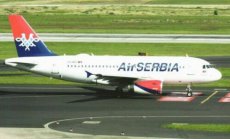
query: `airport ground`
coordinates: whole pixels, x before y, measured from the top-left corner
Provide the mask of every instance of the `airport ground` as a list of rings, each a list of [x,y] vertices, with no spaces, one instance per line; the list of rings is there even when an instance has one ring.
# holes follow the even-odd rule
[[[1,128],[0,131],[4,131],[1,136],[5,133],[11,133],[11,136],[22,135],[27,131],[32,131],[33,137],[46,138],[52,138],[56,131],[60,131],[54,136],[59,137],[65,136],[71,138],[76,137],[73,133],[83,138],[87,135],[98,135],[98,138],[103,137],[99,135],[109,136],[115,136],[119,139],[121,136],[128,137],[144,137],[179,138],[207,138],[211,139],[218,138],[229,138],[229,132],[223,133],[213,132],[187,131],[163,128],[164,124],[190,124],[194,123],[211,124],[229,124],[230,117],[229,114],[229,102],[218,102],[222,99],[229,93],[229,88],[199,88],[193,89],[200,93],[191,100],[187,100],[171,102],[169,100],[163,101],[161,96],[132,96],[124,98],[117,97],[112,90],[112,88],[106,87],[98,87],[96,88],[65,85],[52,85],[0,85]],[[184,91],[184,88],[173,88],[169,87],[164,89],[165,97],[180,98],[184,98],[185,94],[179,93]],[[219,92],[207,100],[208,97],[216,91]],[[41,135],[44,131],[47,134]],[[26,137],[31,134],[27,133]]]
[[[214,139],[219,138],[228,139],[230,136],[229,132],[213,132],[172,129],[164,128],[168,124],[176,125],[199,124],[213,124],[230,125],[229,100],[230,102],[229,73],[229,43],[225,44],[145,44],[122,43],[120,44],[108,43],[61,43],[51,42],[47,43],[49,48],[60,54],[67,52],[69,54],[76,54],[82,52],[86,53],[118,55],[135,55],[140,51],[144,51],[152,55],[184,55],[187,53],[191,56],[201,57],[217,65],[224,75],[223,80],[204,86],[194,85],[195,96],[189,98],[184,96],[185,86],[164,86],[164,96],[142,96],[134,95],[123,98],[117,96],[112,87],[96,86],[68,83],[50,79],[25,72],[18,71],[14,69],[7,67],[0,62],[0,79],[1,83],[0,88],[0,139],[23,138],[37,139],[66,138],[126,138],[195,138]],[[196,1],[166,0],[162,1],[156,0],[147,0],[135,1],[135,4],[145,4],[143,5],[131,5],[129,0],[124,0],[121,6],[117,0],[112,3],[108,0],[90,0],[85,3],[70,0],[67,4],[59,3],[55,0],[49,1],[44,0],[40,1],[27,1],[23,3],[19,1],[2,1],[0,7],[0,20],[1,32],[10,33],[9,23],[8,25],[7,15],[13,13],[18,13],[24,15],[36,31],[46,33],[50,32],[57,33],[124,33],[171,34],[222,34],[229,35],[229,15],[230,13],[228,0],[213,0],[209,1],[203,0]],[[15,57],[16,53],[12,42],[1,42],[0,50],[0,59]],[[154,5],[155,3],[159,4],[163,4],[167,3],[167,5]],[[182,4],[194,4],[192,5],[180,5]]]
[[[2,138],[22,138],[26,137],[47,139],[52,138],[133,138],[196,138],[205,138],[210,139],[221,138],[225,139],[229,138],[229,132],[218,132],[190,131],[173,129],[169,129],[164,127],[168,124],[213,124],[229,125],[230,115],[229,117],[230,87],[204,87],[194,86],[194,92],[195,96],[191,98],[186,97],[185,86],[164,86],[163,96],[148,96],[132,95],[123,98],[117,95],[114,91],[114,87],[103,86],[79,85],[70,84],[64,85],[59,84],[55,85],[46,84],[41,85],[23,84],[15,84],[4,84],[0,85],[0,113],[1,123],[0,134]],[[206,59],[220,67],[229,68],[229,57],[206,57]],[[14,69],[1,64],[1,73],[5,71],[9,72],[8,77],[12,78],[17,75],[11,73],[18,72]],[[23,76],[30,76],[37,80],[37,76],[27,73],[19,76],[19,79],[24,79]],[[5,74],[1,74],[1,78],[5,76]]]

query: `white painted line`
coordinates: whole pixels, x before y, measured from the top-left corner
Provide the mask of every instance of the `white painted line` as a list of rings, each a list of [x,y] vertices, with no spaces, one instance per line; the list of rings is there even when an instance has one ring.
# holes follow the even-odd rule
[[[212,94],[202,101],[201,100],[201,104],[204,104],[206,102],[212,97],[218,93],[218,91],[213,92]]]
[[[89,124],[93,125],[96,124],[100,124],[102,122],[100,121],[85,121],[81,123],[84,124]]]
[[[172,125],[188,125],[188,123],[172,123]]]
[[[216,43],[216,44],[220,43],[225,44],[229,44],[230,42],[230,35],[199,35],[195,34],[191,35],[179,34],[83,34],[79,34],[69,33],[71,34],[65,33],[62,34],[58,33],[49,33],[51,34],[45,33],[41,33],[39,34],[42,40],[46,42],[88,42],[113,43],[122,43],[120,42],[127,43],[178,43]],[[0,33],[0,41],[13,41],[12,35],[8,33]]]
[[[44,126],[47,131],[47,132],[61,134],[65,134],[69,136],[74,136],[78,138],[81,137],[84,139],[89,138],[97,139],[95,138],[113,139],[177,139],[175,138],[169,138],[151,137],[137,137],[125,136],[125,138],[124,138],[120,136],[112,136],[102,135],[98,135],[95,137],[95,135],[91,134],[87,134],[75,133],[71,132],[71,133],[66,132],[53,129],[49,127],[51,124],[55,124],[57,121],[53,121],[44,125]],[[57,122],[62,122],[76,120],[93,119],[97,119],[114,118],[143,118],[143,116],[103,116],[99,117],[87,117],[75,118],[69,119],[57,120],[59,121]],[[157,117],[161,117],[165,118],[169,116],[145,116],[148,118],[153,117],[151,118]],[[210,117],[210,115],[205,115],[207,116],[201,116],[204,118]],[[224,116],[217,116],[218,118],[222,118]],[[215,118],[217,117],[215,116],[214,116]],[[192,116],[187,116],[190,117]],[[230,116],[226,116],[229,117],[230,117]],[[182,117],[184,117],[183,115]],[[185,117],[187,117],[186,115]],[[199,115],[198,117],[200,117]],[[225,115],[224,117],[226,117]]]
[[[221,89],[223,88],[217,88],[213,90],[218,91],[227,91],[229,89],[223,89],[225,88]]]
[[[63,119],[52,121],[48,123],[44,124],[44,127],[48,129],[54,130],[55,129],[51,129],[49,126],[53,124],[56,124],[57,122],[61,123],[61,122],[77,120],[81,120],[94,119],[103,119],[120,118],[143,118],[143,115],[141,116],[105,116],[89,117],[83,117],[75,118]],[[144,116],[146,118],[230,118],[230,115],[200,115],[196,116],[188,115],[170,115],[172,116],[168,115],[154,115],[152,116]]]

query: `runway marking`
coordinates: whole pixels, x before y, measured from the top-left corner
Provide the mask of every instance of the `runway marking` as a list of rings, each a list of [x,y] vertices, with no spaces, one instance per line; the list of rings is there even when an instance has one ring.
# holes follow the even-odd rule
[[[58,133],[68,133],[69,135],[69,132],[58,130],[54,128],[50,127],[52,125],[57,123],[57,122],[61,124],[58,125],[62,125],[61,123],[64,122],[72,121],[77,120],[84,120],[101,119],[106,119],[117,118],[115,119],[124,118],[143,118],[141,119],[150,118],[206,118],[230,118],[230,115],[199,115],[195,116],[187,115],[173,115],[175,116],[166,115],[144,116],[145,115],[139,116],[131,116],[125,115],[127,116],[106,116],[88,117],[80,117],[76,118],[62,119],[54,121],[49,122],[43,125],[45,129]],[[71,134],[87,136],[95,136],[92,134],[84,134],[75,132],[71,132]],[[120,138],[120,136],[114,136],[112,137],[116,137]],[[127,138],[131,138],[132,137],[126,136]],[[155,139],[155,137],[150,137],[153,139]],[[102,135],[96,135],[99,137]],[[158,137],[157,137],[157,139],[162,139]],[[111,136],[107,136],[110,137],[111,139]],[[102,136],[105,137],[105,135]]]
[[[102,122],[100,121],[85,121],[81,123],[84,124],[92,124],[90,125],[100,124]]]
[[[67,121],[79,120],[83,120],[88,119],[88,120],[95,119],[103,119],[108,118],[106,119],[113,118],[230,118],[230,115],[199,115],[195,116],[189,115],[161,115],[145,116],[141,115],[143,116],[104,116],[88,117],[80,117],[76,118],[62,119],[54,121],[49,122],[43,125],[43,126],[48,129],[55,130],[49,127],[52,124],[56,124],[57,122],[59,123]]]
[[[224,97],[220,98],[218,102],[222,102],[225,103],[230,102],[230,93],[227,93]]]
[[[230,92],[228,93],[223,97],[225,97],[230,98]]]
[[[80,117],[76,118],[62,119],[54,121],[49,122],[43,125],[44,127],[44,128],[58,132],[62,132],[63,131],[59,131],[49,127],[50,125],[63,122],[77,120],[82,120],[89,119],[87,120],[98,119],[104,119],[108,118],[106,119],[113,118],[145,118],[143,119],[148,118],[230,118],[230,115],[200,115],[196,116],[186,115],[188,116],[184,115],[176,115],[172,116],[168,115],[161,115],[149,116],[145,116],[141,115],[143,116],[105,116],[89,117]]]
[[[206,102],[212,97],[218,93],[218,91],[213,92],[212,94],[202,101],[201,100],[201,104],[204,104]]]
[[[163,96],[159,98],[158,101],[171,102],[190,102],[196,97],[182,97],[168,96]]]
[[[230,98],[226,98],[224,97],[222,98],[217,102],[227,103],[230,102]]]
[[[220,88],[216,88],[213,90],[218,91],[227,91],[229,89]]]

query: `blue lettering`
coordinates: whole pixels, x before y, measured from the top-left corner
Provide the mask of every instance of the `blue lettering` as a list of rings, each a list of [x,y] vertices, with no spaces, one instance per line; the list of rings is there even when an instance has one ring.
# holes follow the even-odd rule
[[[179,69],[178,63],[175,63],[171,70],[171,72],[175,70],[176,71],[177,71],[178,73]]]
[[[170,71],[171,67],[171,62],[168,67],[168,70],[166,71]]]
[[[162,63],[160,67],[160,71],[166,71],[167,69],[167,63]]]
[[[133,69],[136,68],[136,64],[135,64],[131,66],[131,71],[135,70]]]
[[[118,69],[119,72],[121,70],[126,71],[126,67],[124,62],[123,62]]]
[[[160,64],[158,63],[153,63],[152,68],[151,72],[152,71],[158,71]]]
[[[124,62],[119,66],[118,71],[148,71],[163,72],[167,71],[168,72],[175,72],[173,71],[178,72],[179,70],[179,64],[177,63],[146,63],[140,62],[136,64],[127,63],[129,64],[127,64]]]
[[[143,69],[143,67],[144,63],[138,63],[137,66],[137,71],[142,71]]]
[[[127,71],[130,71],[131,65],[130,67],[130,63],[128,63],[127,67]]]
[[[150,69],[151,63],[146,63],[145,66],[144,71],[150,71]]]

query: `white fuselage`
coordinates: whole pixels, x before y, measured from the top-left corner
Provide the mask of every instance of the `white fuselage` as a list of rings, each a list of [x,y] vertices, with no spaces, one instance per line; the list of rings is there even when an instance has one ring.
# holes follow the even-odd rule
[[[36,57],[28,57],[12,58],[5,60],[5,64],[21,69],[36,73],[43,75],[52,77],[64,80],[76,82],[88,82],[106,84],[110,84],[110,81],[105,79],[98,79],[98,75],[108,76],[108,77],[131,78],[142,79],[161,80],[165,84],[195,83],[208,82],[219,80],[221,77],[221,73],[217,69],[209,67],[210,63],[204,60],[197,58],[190,57],[160,56],[92,56],[85,54],[81,54],[74,56],[58,56]],[[87,76],[87,72],[94,74],[91,76]]]

